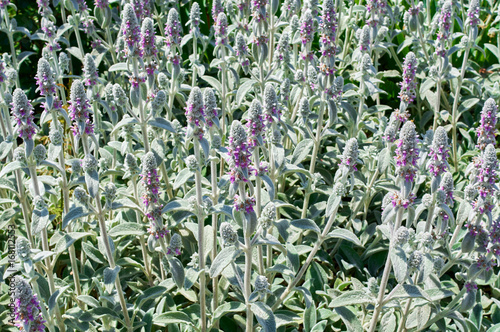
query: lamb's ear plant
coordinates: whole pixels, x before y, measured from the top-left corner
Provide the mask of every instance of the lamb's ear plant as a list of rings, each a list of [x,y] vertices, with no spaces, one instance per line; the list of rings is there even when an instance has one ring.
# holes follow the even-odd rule
[[[3,251],[0,259],[2,331],[262,331],[497,331],[500,327],[500,278],[499,101],[499,0],[450,1],[334,0],[217,0],[210,2],[81,0],[16,2],[0,0],[0,29],[5,39],[0,60],[0,235]]]

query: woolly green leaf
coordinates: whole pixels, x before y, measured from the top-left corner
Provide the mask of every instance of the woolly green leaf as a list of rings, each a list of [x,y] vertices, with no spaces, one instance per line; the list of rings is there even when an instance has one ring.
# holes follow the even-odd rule
[[[353,290],[342,294],[336,298],[332,300],[332,301],[329,305],[330,308],[335,308],[358,304],[371,304],[375,303],[375,299],[372,295],[365,291],[361,290]]]
[[[217,321],[221,318],[228,313],[243,312],[245,311],[246,307],[244,303],[238,302],[227,302],[229,303],[225,303],[217,308],[214,312],[213,315],[213,322]]]
[[[334,230],[327,234],[326,238],[337,238],[349,241],[359,246],[363,246],[362,245],[360,241],[356,235],[347,229],[340,228]]]
[[[271,332],[276,331],[276,320],[274,315],[270,307],[264,303],[260,302],[256,302],[251,304],[251,309],[257,319],[259,323],[262,327],[262,332]]]
[[[183,312],[173,311],[165,313],[164,313],[157,316],[153,318],[153,320],[154,324],[162,326],[166,326],[169,324],[186,324],[191,326],[195,326],[194,325],[192,321],[188,315]]]
[[[315,142],[311,139],[305,139],[298,143],[292,155],[290,163],[294,165],[297,165],[303,161],[307,156],[310,152]]]

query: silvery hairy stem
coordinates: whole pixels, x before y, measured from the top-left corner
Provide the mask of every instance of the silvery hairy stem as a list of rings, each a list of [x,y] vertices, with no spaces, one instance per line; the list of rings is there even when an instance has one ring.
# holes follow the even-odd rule
[[[193,57],[194,61],[192,77],[192,85],[193,87],[196,85],[197,79],[197,68],[196,63],[198,59],[197,50],[197,39],[196,35],[193,30],[192,36],[193,34]]]
[[[150,151],[148,136],[146,118],[146,116],[142,101],[142,97],[140,97],[139,100],[139,114],[141,129],[142,136],[143,138],[145,151],[146,153]],[[139,77],[138,64],[138,60],[136,56],[134,56],[132,61],[133,65],[133,75],[137,78]]]
[[[441,89],[441,81],[440,77],[439,77],[436,84],[437,90],[436,102],[434,116],[433,129],[435,130],[437,127],[437,122],[440,112],[440,107]]]
[[[375,309],[371,321],[369,331],[374,332],[376,328],[378,322],[378,318],[382,310],[385,292],[390,275],[391,270],[392,268],[392,264],[390,256],[390,251],[393,248],[389,248],[389,254],[388,254],[383,274],[381,281],[380,288]],[[403,217],[404,209],[399,206],[397,213],[395,226],[391,233],[396,231],[401,225]]]
[[[148,280],[149,286],[153,286],[152,274],[150,264],[149,265],[150,262],[148,257],[146,245],[145,246],[146,241],[144,237],[145,236],[141,234],[139,238],[141,245],[141,253],[143,258],[145,270],[145,273]],[[139,202],[139,197],[137,187],[138,180],[137,179],[137,175],[133,176],[131,181],[133,186],[134,193],[134,197],[137,203]],[[140,223],[142,218],[141,219],[140,212],[136,210],[136,219],[138,223]]]
[[[40,196],[40,191],[38,179],[36,171],[36,165],[32,155],[29,161],[29,167],[31,179],[33,183],[34,192],[36,196]],[[45,258],[46,271],[49,283],[49,287],[51,295],[55,293],[56,291],[53,272],[53,265],[50,257]],[[50,251],[50,245],[49,247],[47,228],[44,227],[41,233],[41,239],[42,247],[43,251]],[[57,323],[61,332],[65,332],[65,326],[59,307],[56,302],[55,312],[57,319]]]
[[[286,289],[272,307],[273,311],[277,310],[282,302],[283,302],[290,293],[298,284],[307,270],[309,266],[312,262],[316,254],[325,240],[335,220],[337,213],[339,205],[338,204],[330,216],[326,225],[318,239],[315,244],[312,250],[309,254],[305,262],[291,283],[289,283]]]
[[[111,269],[114,269],[116,266],[107,231],[106,227],[106,223],[104,217],[104,213],[102,209],[100,193],[100,188],[97,192],[95,199],[97,207],[97,214],[100,232],[101,232],[101,237],[105,247],[107,259]],[[124,297],[124,293],[122,289],[119,275],[118,271],[115,281],[115,285],[119,299],[120,303],[124,316],[126,327],[128,332],[132,332],[133,328],[132,323],[129,316],[125,298]],[[88,136],[83,133],[82,138],[85,156],[89,153],[88,140]],[[99,149],[96,147],[96,151]]]
[[[6,33],[8,37],[11,53],[12,63],[14,68],[18,73],[18,65],[16,53],[13,38],[13,33],[10,29],[11,25],[11,23],[7,7],[4,9],[4,13],[6,28]],[[16,88],[20,88],[19,76],[20,75],[16,75]]]
[[[245,254],[245,260],[244,283],[244,294],[246,309],[246,331],[253,331],[253,313],[251,309],[250,297],[251,293],[251,283],[252,261],[252,250],[251,235],[249,231],[249,227],[244,225],[244,232]],[[245,183],[240,181],[239,186],[239,192],[241,200],[244,202],[246,201]]]
[[[470,48],[469,44],[467,44],[464,55],[462,64],[461,73],[458,79],[457,85],[454,97],[454,101],[452,111],[452,136],[453,156],[453,160],[454,166],[457,171],[458,168],[457,143],[457,124],[459,116],[457,113],[458,109],[458,105],[460,94],[461,89],[467,65]]]
[[[212,158],[211,161],[211,175],[212,197],[213,205],[217,205],[218,201],[218,195],[217,172],[217,163],[215,159],[216,153],[212,148],[210,152]],[[217,254],[217,247],[218,217],[217,213],[213,213],[212,216],[213,240],[213,246],[211,254],[211,261],[213,262]],[[213,291],[212,312],[218,307],[218,277],[212,278]],[[214,129],[210,128],[210,136],[213,137],[213,130]]]
[[[222,82],[221,103],[222,123],[221,122],[222,129],[222,136],[225,137],[227,131],[226,120],[226,115],[227,111],[226,106],[226,90],[227,80],[226,67],[225,58],[226,52],[225,47],[221,47],[220,50],[221,54],[222,66]],[[221,172],[222,170],[222,160],[221,158]]]
[[[326,97],[323,91],[320,104],[319,117],[317,125],[317,130],[313,148],[309,170],[310,175],[314,174],[316,161],[320,146],[321,140],[322,140],[323,122],[325,107],[325,101]],[[306,218],[308,209],[311,192],[307,191],[305,194],[303,207],[302,209],[301,218]]]
[[[69,252],[70,260],[72,270],[73,280],[75,284],[75,289],[78,296],[82,295],[78,267],[74,245],[72,245],[68,248]],[[61,190],[63,194],[63,211],[65,215],[69,212],[69,190],[66,175],[64,171],[61,175],[62,181],[62,186]],[[59,165],[61,170],[65,171],[65,163],[64,150],[62,147],[59,154]],[[51,111],[53,124],[59,123],[55,112]],[[72,226],[70,223],[68,226],[68,233],[72,233]],[[83,308],[83,304],[80,300],[76,302]]]
[[[260,177],[256,176],[255,198],[256,198],[256,209],[257,219],[261,214],[261,191],[262,181]],[[262,246],[258,247],[259,270],[259,274],[264,275],[263,252]],[[253,154],[255,166],[258,171],[260,163],[259,152],[259,148],[257,145],[254,149]],[[271,196],[271,201],[273,198]],[[270,256],[267,257],[270,258]]]
[[[23,213],[23,217],[25,225],[28,240],[29,240],[32,247],[34,247],[34,242],[33,237],[31,231],[31,226],[29,216],[31,215],[31,211],[28,204],[26,200],[27,199],[24,185],[22,179],[22,174],[19,169],[14,172],[16,180],[16,184],[19,192],[18,193],[21,206]],[[3,133],[6,138],[8,135],[13,136],[13,130],[9,113],[3,106],[0,109],[0,114],[2,118],[0,122],[2,123],[2,131],[4,131],[4,119],[7,126],[7,132]],[[17,144],[16,140],[13,140],[13,149],[17,148]],[[12,161],[13,155],[12,150],[9,155]]]
[[[200,292],[200,309],[201,331],[206,331],[207,324],[206,311],[206,283],[205,264],[204,241],[204,221],[202,209],[203,200],[202,197],[202,182],[201,173],[198,168],[195,173],[196,199],[198,209],[197,213],[198,223],[198,250],[200,274],[199,288]],[[200,145],[198,139],[194,138],[194,149],[195,157],[201,167]]]

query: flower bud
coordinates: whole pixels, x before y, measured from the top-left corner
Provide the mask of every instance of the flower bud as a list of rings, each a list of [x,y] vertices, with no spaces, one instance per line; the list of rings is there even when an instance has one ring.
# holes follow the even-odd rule
[[[409,232],[407,228],[403,226],[401,226],[396,232],[394,240],[395,245],[402,245],[408,242],[409,236]]]
[[[190,155],[185,159],[186,165],[187,167],[190,171],[195,172],[199,170],[199,164],[195,156],[194,155]]]
[[[128,99],[125,92],[122,87],[118,84],[117,83],[113,85],[113,97],[118,106],[123,107],[125,107],[127,103]]]
[[[223,246],[225,247],[233,245],[236,245],[238,242],[238,237],[237,232],[236,232],[231,224],[227,222],[223,222],[220,227],[220,232],[223,242]]]
[[[179,255],[181,254],[182,242],[182,238],[178,233],[174,233],[171,238],[170,241],[167,253],[167,255]]]
[[[90,197],[84,189],[80,187],[78,187],[74,189],[73,196],[76,201],[81,204],[85,206],[87,205],[90,198]]]
[[[33,153],[33,155],[38,165],[39,164],[42,163],[41,162],[46,160],[47,155],[47,151],[44,145],[40,144],[39,144],[34,148]]]
[[[110,208],[113,201],[115,200],[117,192],[117,189],[114,183],[110,182],[104,186],[103,195],[105,197],[106,201],[106,205]]]
[[[258,275],[255,282],[255,291],[259,293],[267,293],[269,289],[268,289],[270,285],[268,281],[267,277],[266,277],[262,275]]]
[[[24,164],[26,164],[26,159],[25,150],[21,147],[17,147],[14,151],[13,156],[13,160],[18,161]]]
[[[376,278],[372,277],[371,276],[368,280],[368,287],[367,287],[371,294],[376,295],[379,293],[379,286]]]
[[[30,243],[27,239],[23,237],[19,237],[16,241],[15,246],[16,254],[18,258],[21,262],[24,262],[30,260],[31,252],[31,247]]]
[[[417,250],[413,251],[412,252],[408,261],[409,267],[413,269],[419,270],[421,265],[423,261],[423,256],[421,252]]]
[[[88,86],[93,86],[97,85],[98,73],[94,58],[90,54],[86,54],[84,58],[83,77],[84,77],[85,85]]]

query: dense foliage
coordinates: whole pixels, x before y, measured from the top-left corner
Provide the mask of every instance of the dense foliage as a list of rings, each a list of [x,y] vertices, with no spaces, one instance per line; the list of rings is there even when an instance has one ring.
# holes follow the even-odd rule
[[[499,138],[500,0],[453,1],[343,0],[215,0],[211,3],[171,0],[56,0],[18,1],[0,0],[1,53],[0,66],[0,237],[2,242],[0,314],[3,331],[296,331],[500,331],[500,197]]]

